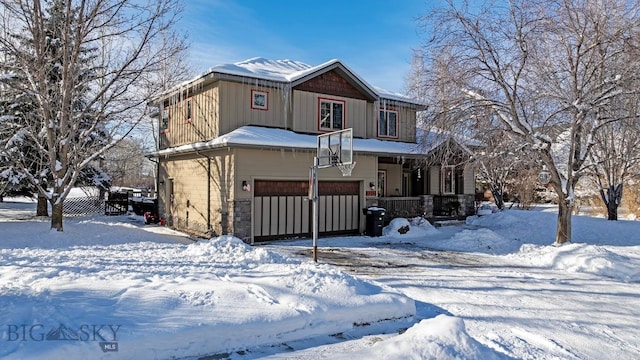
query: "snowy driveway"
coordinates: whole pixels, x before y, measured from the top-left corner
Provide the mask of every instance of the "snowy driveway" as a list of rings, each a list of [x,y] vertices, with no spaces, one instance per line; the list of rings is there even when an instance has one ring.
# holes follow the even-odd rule
[[[621,281],[617,278],[530,265],[531,261],[517,254],[495,255],[485,253],[436,250],[417,241],[387,242],[381,238],[357,241],[349,245],[344,239],[326,239],[327,244],[319,249],[319,262],[336,265],[357,276],[373,280],[391,287],[416,300],[417,320],[434,317],[442,313],[463,319],[467,332],[479,342],[499,352],[518,359],[631,359],[640,356],[638,321],[640,317],[640,287],[637,283]],[[279,251],[311,256],[308,248],[295,243],[268,246]],[[335,346],[337,351],[349,351],[350,347],[361,349],[364,338]],[[445,240],[464,230],[464,227],[442,229],[438,236]],[[313,358],[319,349],[305,349],[294,354],[299,358]]]

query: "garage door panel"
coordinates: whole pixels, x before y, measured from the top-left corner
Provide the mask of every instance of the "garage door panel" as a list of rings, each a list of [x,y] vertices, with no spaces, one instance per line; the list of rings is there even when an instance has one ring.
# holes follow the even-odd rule
[[[328,212],[327,205],[326,196],[319,196],[319,206],[318,204],[319,210],[319,222],[318,231],[322,233],[327,231],[328,225],[327,227],[328,218],[327,214]]]
[[[307,199],[308,193],[308,181],[267,181],[255,180],[254,185],[254,237],[256,241],[304,236],[310,236],[312,227],[311,210],[312,203]],[[347,182],[333,181],[319,182],[318,190],[319,194],[319,231],[321,235],[343,233],[358,233],[360,218],[359,201],[360,182],[356,181]]]
[[[271,196],[270,198],[269,196],[270,203],[269,212],[270,210],[269,225],[270,225],[269,230],[269,234],[278,234],[279,212],[278,201],[279,203],[279,197],[275,196]]]

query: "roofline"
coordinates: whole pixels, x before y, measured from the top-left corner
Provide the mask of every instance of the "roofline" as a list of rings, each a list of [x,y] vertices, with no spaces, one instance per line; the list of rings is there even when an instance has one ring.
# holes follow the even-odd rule
[[[206,84],[221,80],[225,80],[237,82],[244,82],[245,79],[258,80],[262,81],[267,87],[270,82],[275,87],[279,84],[290,84],[291,88],[319,75],[338,68],[344,72],[348,78],[352,80],[351,84],[364,92],[368,100],[375,101],[386,100],[413,105],[418,111],[426,109],[426,105],[416,100],[408,98],[404,99],[386,95],[378,91],[371,85],[339,60],[335,59],[308,69],[313,70],[299,77],[287,81],[283,81],[257,76],[235,74],[231,72],[225,72],[210,70],[204,73],[151,97],[148,103],[154,105],[173,95],[182,91],[187,91],[199,83]]]
[[[145,154],[145,157],[150,158],[166,158],[171,156],[175,156],[191,154],[196,154],[204,151],[215,150],[220,150],[234,148],[257,149],[270,149],[277,150],[288,149],[309,152],[316,152],[318,148],[307,147],[285,146],[258,145],[252,144],[224,143],[222,144],[207,144],[200,147],[191,147],[180,150],[171,150],[171,148],[160,150]],[[415,154],[403,152],[387,152],[379,151],[357,150],[353,149],[353,154],[363,154],[387,157],[409,157],[422,158],[429,154],[415,153]]]

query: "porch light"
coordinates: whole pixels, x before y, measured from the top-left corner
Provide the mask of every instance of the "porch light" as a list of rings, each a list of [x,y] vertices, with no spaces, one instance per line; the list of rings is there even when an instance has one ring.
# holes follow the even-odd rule
[[[242,184],[242,190],[244,191],[248,191],[252,190],[250,188],[250,183],[248,181],[244,181],[243,179]]]
[[[374,182],[370,182],[369,185],[371,190],[375,190],[375,184]]]

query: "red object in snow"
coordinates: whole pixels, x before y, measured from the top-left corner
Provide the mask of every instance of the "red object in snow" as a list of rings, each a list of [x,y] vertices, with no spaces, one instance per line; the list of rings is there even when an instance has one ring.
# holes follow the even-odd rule
[[[145,224],[149,224],[153,223],[155,224],[159,222],[158,217],[156,214],[152,214],[151,212],[145,212],[144,214]]]

